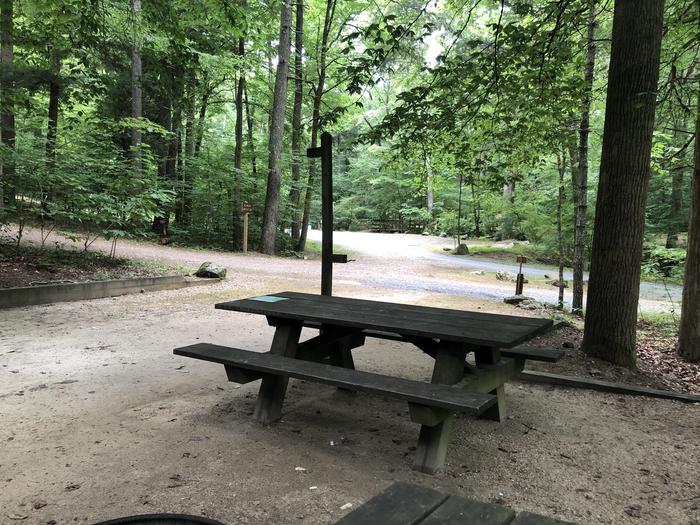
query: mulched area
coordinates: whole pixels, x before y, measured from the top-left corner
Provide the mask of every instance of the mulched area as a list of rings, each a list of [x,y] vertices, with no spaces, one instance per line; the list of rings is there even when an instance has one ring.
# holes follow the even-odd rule
[[[143,265],[123,258],[111,258],[99,252],[85,252],[47,247],[43,249],[29,245],[21,245],[18,250],[15,244],[0,242],[0,288],[24,287],[38,285],[106,280],[113,279],[170,275],[177,272],[165,266]]]
[[[633,384],[654,388],[694,394],[700,394],[700,363],[689,363],[678,356],[675,349],[676,338],[671,335],[666,335],[648,323],[641,321],[638,325],[637,350],[637,370],[632,370],[611,364],[583,353],[580,349],[583,333],[578,327],[569,326],[556,330],[537,339],[532,344],[538,346],[546,346],[562,348],[566,355],[557,363],[548,363],[528,362],[528,368],[577,377],[586,377],[615,382]]]

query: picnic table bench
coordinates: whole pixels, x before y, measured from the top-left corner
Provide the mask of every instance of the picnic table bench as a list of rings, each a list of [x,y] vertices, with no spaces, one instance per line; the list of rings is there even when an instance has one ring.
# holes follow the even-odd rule
[[[411,420],[421,425],[414,468],[427,473],[434,473],[443,467],[455,411],[503,422],[506,415],[504,383],[522,370],[526,359],[555,361],[561,354],[555,350],[516,348],[520,344],[552,327],[552,320],[520,317],[291,292],[273,294],[217,304],[218,309],[265,315],[275,332],[269,353],[263,353],[205,343],[174,349],[177,355],[223,364],[229,381],[242,384],[262,379],[254,415],[260,423],[269,424],[279,420],[289,377],[304,379],[336,386],[345,389],[374,393],[408,402]],[[351,350],[362,346],[368,336],[411,343],[434,359],[431,383],[356,370]],[[303,326],[319,329],[319,334],[303,342],[299,341]],[[466,361],[469,353],[474,353],[474,364]]]
[[[399,482],[390,486],[386,491],[371,499],[363,505],[340,519],[335,525],[439,525],[459,524],[480,525],[574,525],[569,523],[529,512],[516,513],[512,510],[503,506],[481,502],[443,493],[432,489],[406,483]]]

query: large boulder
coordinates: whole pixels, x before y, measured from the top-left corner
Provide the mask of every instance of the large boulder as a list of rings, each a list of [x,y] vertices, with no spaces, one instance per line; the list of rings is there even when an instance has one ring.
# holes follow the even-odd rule
[[[469,251],[467,245],[463,243],[460,243],[457,248],[453,251],[453,254],[458,255],[468,255]]]
[[[195,274],[197,277],[208,278],[217,278],[221,279],[225,278],[226,274],[226,268],[218,264],[211,262],[204,262],[200,267]]]

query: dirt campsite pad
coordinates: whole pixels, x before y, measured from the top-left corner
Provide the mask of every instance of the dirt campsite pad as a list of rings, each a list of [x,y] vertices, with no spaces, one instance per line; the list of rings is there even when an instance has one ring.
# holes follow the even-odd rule
[[[505,423],[459,418],[444,472],[432,477],[411,470],[419,425],[409,422],[407,404],[359,394],[351,395],[326,386],[292,380],[281,423],[262,428],[252,417],[258,382],[240,386],[228,382],[221,366],[172,356],[173,347],[205,341],[266,352],[274,330],[257,316],[214,310],[214,302],[284,290],[317,292],[318,262],[226,255],[229,279],[206,289],[189,289],[0,311],[0,524],[90,523],[120,516],[158,512],[177,512],[208,516],[229,524],[298,523],[331,524],[396,481],[406,481],[452,493],[585,524],[700,524],[700,479],[699,405],[512,382],[506,386],[512,416]],[[335,291],[338,295],[456,308],[514,312],[511,308],[485,299],[424,291],[378,288],[354,281],[365,263],[383,270],[376,260],[355,264],[338,270]],[[427,381],[431,368],[428,357],[397,342],[373,340],[355,354],[358,368]],[[179,261],[186,264],[203,254],[178,250]],[[409,280],[414,267],[409,267],[401,278]]]

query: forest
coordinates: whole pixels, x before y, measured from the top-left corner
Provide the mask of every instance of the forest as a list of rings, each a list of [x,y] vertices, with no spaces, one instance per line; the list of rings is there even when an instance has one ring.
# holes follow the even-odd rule
[[[113,253],[124,236],[239,251],[242,246],[242,203],[251,204],[250,247],[266,254],[304,252],[308,229],[320,223],[319,166],[305,151],[319,144],[322,131],[333,135],[335,229],[364,230],[381,221],[398,221],[406,232],[444,234],[457,238],[516,239],[543,259],[574,269],[572,313],[583,314],[586,283],[584,348],[591,354],[633,368],[640,278],[685,284],[677,351],[690,361],[700,360],[700,125],[700,0],[275,0],[0,0],[0,223],[17,225],[17,246],[26,225],[70,231],[86,251],[99,235],[113,240]]]

